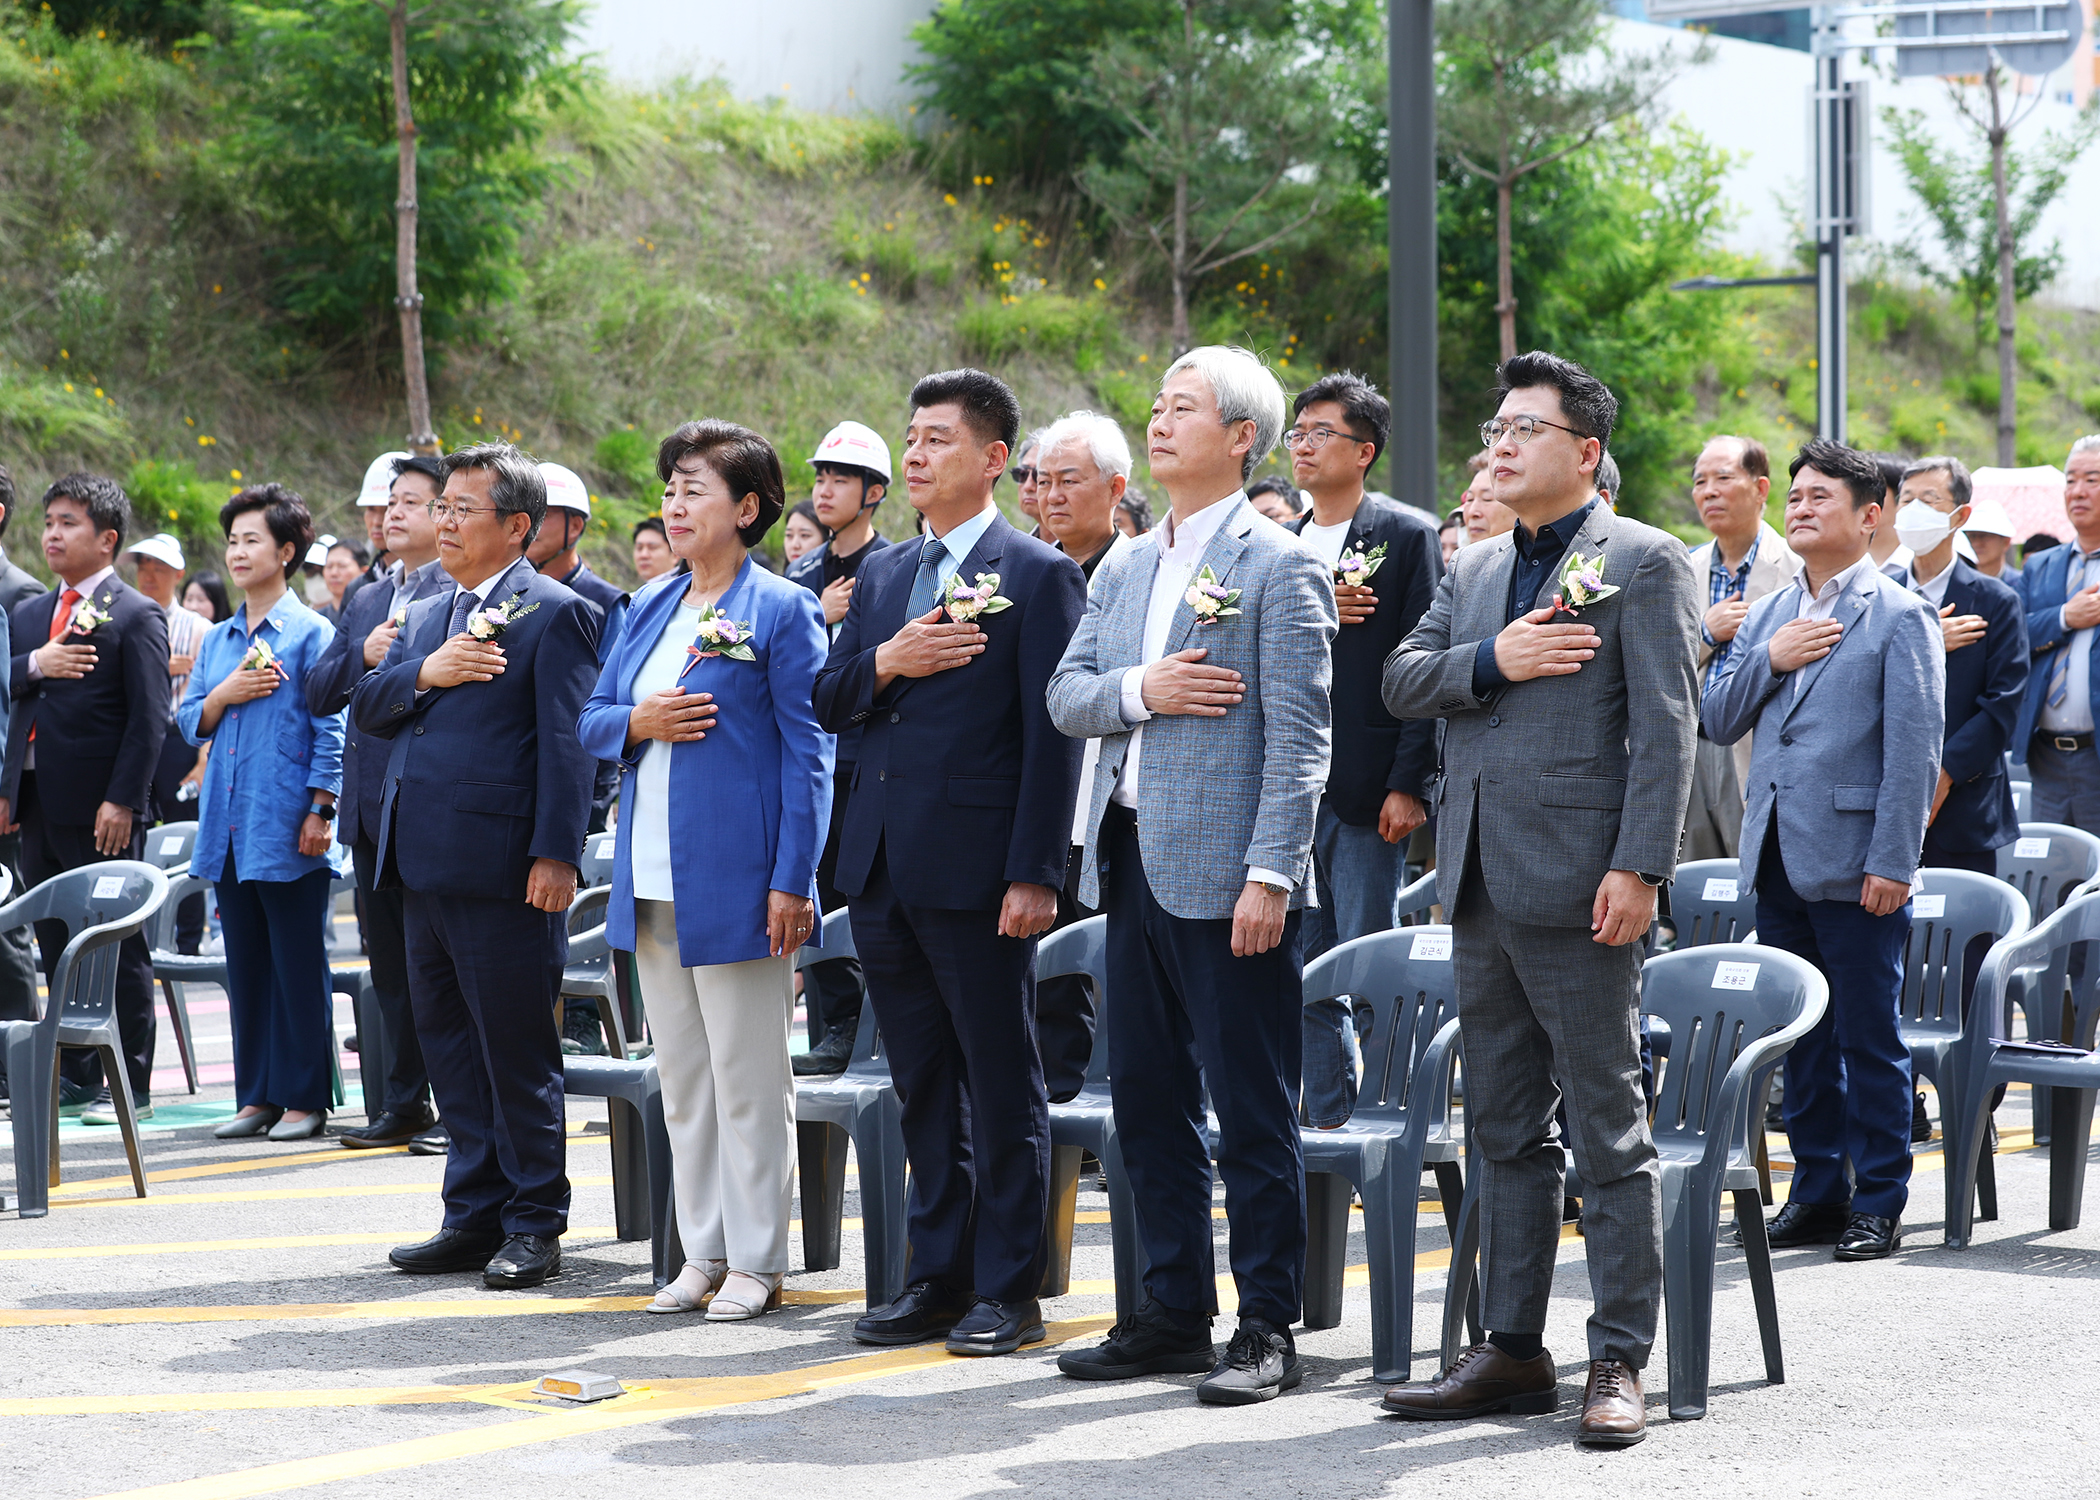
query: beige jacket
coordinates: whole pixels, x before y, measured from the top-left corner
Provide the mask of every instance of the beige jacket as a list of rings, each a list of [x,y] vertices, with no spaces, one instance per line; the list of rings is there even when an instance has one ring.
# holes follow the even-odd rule
[[[1801,563],[1777,530],[1760,520],[1756,556],[1746,582],[1744,599],[1751,604],[1793,582]],[[1714,541],[1691,549],[1691,562],[1700,585],[1702,598],[1709,597]],[[1747,784],[1753,736],[1746,734],[1733,748],[1739,788]],[[1715,648],[1707,644],[1703,632],[1699,639],[1697,662],[1703,692],[1705,674]]]

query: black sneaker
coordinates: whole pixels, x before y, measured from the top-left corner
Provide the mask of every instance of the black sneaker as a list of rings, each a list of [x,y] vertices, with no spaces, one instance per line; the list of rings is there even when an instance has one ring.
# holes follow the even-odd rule
[[[562,1051],[567,1055],[603,1055],[607,1052],[595,1002],[588,1000],[568,999],[564,1004]]]
[[[102,1091],[97,1088],[82,1085],[62,1076],[59,1081],[58,1100],[58,1112],[61,1117],[77,1117],[97,1102]]]
[[[1257,1317],[1243,1316],[1222,1360],[1197,1390],[1198,1400],[1208,1404],[1251,1404],[1266,1401],[1302,1382],[1302,1372],[1290,1330]]]
[[[1932,1139],[1933,1128],[1927,1112],[1924,1092],[1920,1091],[1914,1094],[1914,1105],[1910,1135],[1911,1143],[1916,1144],[1928,1142]]]
[[[1160,1373],[1205,1373],[1212,1369],[1217,1356],[1210,1332],[1210,1318],[1174,1314],[1149,1296],[1133,1315],[1112,1327],[1104,1344],[1092,1349],[1066,1352],[1059,1357],[1058,1366],[1063,1375],[1084,1380],[1119,1380]]]
[[[843,1023],[830,1027],[821,1041],[807,1052],[790,1059],[794,1076],[821,1076],[843,1072],[851,1059],[858,1023],[857,1017],[851,1027]]]

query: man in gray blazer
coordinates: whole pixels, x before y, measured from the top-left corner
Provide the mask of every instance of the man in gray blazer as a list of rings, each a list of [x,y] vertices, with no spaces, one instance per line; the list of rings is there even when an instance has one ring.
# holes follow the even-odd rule
[[[1209,1373],[1196,1394],[1207,1403],[1242,1404],[1270,1399],[1302,1378],[1290,1330],[1301,1312],[1307,1212],[1295,1104],[1301,1066],[1301,920],[1317,807],[1329,770],[1330,646],[1338,625],[1334,591],[1320,559],[1246,501],[1245,480],[1279,440],[1285,400],[1275,377],[1247,350],[1215,346],[1192,350],[1167,370],[1146,436],[1151,471],[1173,503],[1161,525],[1100,564],[1085,616],[1049,684],[1050,716],[1065,735],[1102,740],[1086,816],[1081,902],[1107,911],[1110,993],[1105,1030],[1117,1128],[1134,1189],[1146,1265],[1144,1305],[1099,1348],[1062,1355],[1059,1368],[1074,1378],[1110,1380],[1164,1372]],[[1222,1361],[1215,1360],[1209,1322],[1217,1310],[1204,1089],[1220,1120],[1217,1166],[1226,1186],[1231,1266],[1240,1291],[1239,1324]]]
[[[1470,1125],[1483,1156],[1481,1313],[1490,1341],[1462,1355],[1437,1381],[1393,1387],[1386,1407],[1407,1418],[1453,1421],[1495,1411],[1548,1412],[1557,1404],[1555,1363],[1541,1344],[1562,1216],[1564,1170],[1554,1117],[1563,1098],[1579,1177],[1594,1301],[1581,1442],[1621,1447],[1645,1436],[1640,1376],[1653,1342],[1661,1284],[1658,1168],[1642,1095],[1638,1027],[1640,953],[1661,884],[1673,874],[1689,791],[1696,733],[1695,652],[1702,599],[1682,541],[1613,513],[1592,486],[1618,407],[1609,390],[1580,366],[1543,352],[1504,363],[1500,413],[1482,427],[1496,498],[1519,518],[1512,533],[1459,551],[1426,618],[1387,662],[1383,687],[1388,708],[1401,717],[1446,719],[1445,772],[1437,804],[1439,895],[1453,922]]]
[[[1768,1230],[1773,1246],[1834,1242],[1838,1260],[1878,1259],[1898,1248],[1910,1170],[1911,1070],[1898,1019],[1903,962],[1911,924],[1910,892],[1938,779],[1944,730],[1944,647],[1941,623],[1933,606],[1876,568],[1868,546],[1881,519],[1882,475],[1874,458],[1830,441],[1815,439],[1793,459],[1786,519],[1788,545],[1803,563],[1794,583],[1754,605],[1743,621],[1727,673],[1706,695],[1702,713],[1709,738],[1726,745],[1755,730],[1740,854],[1742,878],[1756,885],[1758,941],[1806,957],[1830,980],[1830,1008],[1786,1057],[1785,1120],[1796,1164],[1793,1191]]]

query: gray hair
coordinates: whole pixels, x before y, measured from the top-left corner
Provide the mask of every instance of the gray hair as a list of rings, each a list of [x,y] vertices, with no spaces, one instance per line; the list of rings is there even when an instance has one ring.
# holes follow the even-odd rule
[[[1162,383],[1184,370],[1193,370],[1208,383],[1225,425],[1247,420],[1255,422],[1254,442],[1243,461],[1243,483],[1276,447],[1287,419],[1285,396],[1278,379],[1251,350],[1239,346],[1217,345],[1193,348],[1173,362],[1162,377]]]
[[[1621,491],[1622,475],[1614,457],[1607,451],[1601,453],[1595,474],[1595,486],[1601,492],[1608,494],[1615,509],[1622,496]]]
[[[1083,444],[1103,478],[1119,476],[1127,480],[1132,472],[1133,460],[1126,438],[1115,419],[1083,408],[1066,414],[1039,432],[1038,465],[1040,470],[1043,455],[1070,444]]]
[[[2067,459],[2076,457],[2082,453],[2100,451],[2100,432],[2078,437],[2071,446]]]
[[[1948,476],[1949,487],[1957,509],[1971,503],[1973,484],[1971,473],[1960,459],[1946,455],[1935,455],[1917,459],[1905,468],[1903,478],[1906,482],[1909,478],[1943,470]],[[2096,447],[2100,447],[2100,440],[2093,440]]]
[[[506,441],[468,445],[444,456],[445,477],[464,469],[489,470],[493,476],[489,495],[499,515],[526,514],[531,524],[523,542],[528,547],[539,532],[547,511],[546,483],[535,458]]]

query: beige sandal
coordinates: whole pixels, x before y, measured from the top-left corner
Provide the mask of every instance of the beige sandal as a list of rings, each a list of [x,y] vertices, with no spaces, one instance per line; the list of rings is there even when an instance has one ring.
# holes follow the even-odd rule
[[[778,1273],[759,1273],[732,1271],[716,1293],[706,1313],[707,1321],[742,1321],[754,1319],[780,1306],[783,1276]]]
[[[645,1311],[656,1314],[670,1314],[700,1311],[708,1298],[718,1292],[729,1273],[726,1260],[686,1263],[678,1278],[659,1289]]]

